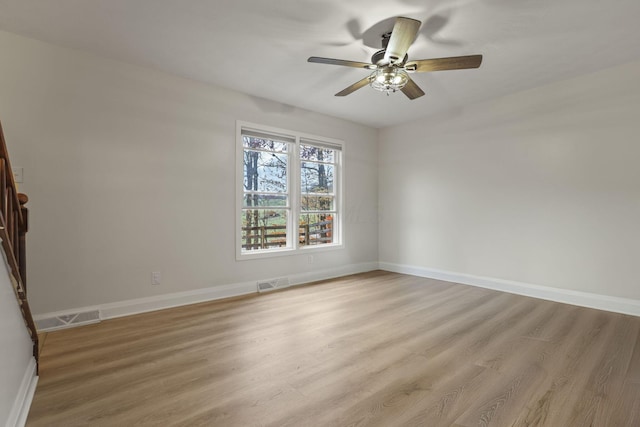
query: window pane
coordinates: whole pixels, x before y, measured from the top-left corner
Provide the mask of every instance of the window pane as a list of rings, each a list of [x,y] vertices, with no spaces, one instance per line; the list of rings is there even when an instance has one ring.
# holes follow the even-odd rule
[[[242,214],[242,236],[241,238],[243,251],[252,250],[269,249],[273,248],[286,247],[287,243],[287,219],[288,211],[283,209],[243,209]]]
[[[333,243],[334,227],[334,219],[332,214],[301,214],[299,220],[299,242],[301,246],[312,245],[317,245]]]
[[[284,142],[268,139],[259,138],[247,136],[243,136],[243,147],[249,148],[274,151],[279,152],[287,152],[288,144]]]
[[[243,207],[283,207],[287,206],[287,195],[275,195],[253,194],[245,194],[243,200]]]
[[[334,210],[334,196],[311,196],[303,194],[301,198],[301,209],[304,211],[330,211]]]
[[[300,158],[303,160],[307,160],[327,162],[333,163],[335,158],[335,150],[328,149],[324,148],[320,148],[312,146],[301,144],[300,147]]]
[[[250,191],[273,192],[287,192],[287,164],[288,156],[285,154],[280,154],[247,150],[244,150],[244,189]]]
[[[303,162],[301,165],[301,189],[302,193],[333,193],[334,171],[334,166],[310,162]]]

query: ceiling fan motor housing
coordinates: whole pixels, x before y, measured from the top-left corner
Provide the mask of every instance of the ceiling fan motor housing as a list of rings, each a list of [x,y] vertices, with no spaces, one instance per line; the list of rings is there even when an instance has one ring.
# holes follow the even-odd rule
[[[385,60],[386,49],[382,49],[374,53],[371,58],[371,62],[379,66],[382,66],[387,64]],[[402,61],[394,61],[393,64],[400,65],[406,63],[408,59],[408,55],[406,54],[403,59]]]

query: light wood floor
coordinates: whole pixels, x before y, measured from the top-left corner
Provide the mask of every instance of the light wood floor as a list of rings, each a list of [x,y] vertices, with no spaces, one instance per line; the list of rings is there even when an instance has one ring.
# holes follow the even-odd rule
[[[95,325],[50,333],[44,339],[40,378],[27,426],[433,426],[516,426],[583,427],[640,426],[640,318],[577,307],[454,284],[384,272],[373,272],[279,292],[202,304],[111,320]]]

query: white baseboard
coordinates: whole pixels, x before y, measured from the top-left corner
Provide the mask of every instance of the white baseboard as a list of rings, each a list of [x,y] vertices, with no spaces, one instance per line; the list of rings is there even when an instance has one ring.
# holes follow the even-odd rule
[[[536,285],[525,283],[494,278],[484,277],[435,269],[404,265],[384,262],[380,262],[378,267],[382,270],[412,275],[496,290],[526,296],[574,305],[631,315],[640,316],[640,300],[629,299],[558,288]]]
[[[200,289],[122,301],[49,313],[40,314],[33,317],[37,321],[49,318],[94,310],[99,310],[101,320],[103,320],[197,303],[243,295],[257,293],[257,282],[262,279],[253,281],[230,284]],[[354,274],[377,270],[378,262],[367,263],[353,264],[335,268],[283,276],[287,276],[292,286]],[[66,327],[80,326],[81,324],[66,325]],[[43,329],[42,332],[55,329]]]
[[[353,264],[326,270],[314,271],[306,273],[302,273],[289,276],[291,285],[299,285],[322,280],[326,280],[349,275],[373,271],[378,269],[378,262],[370,262],[368,263]]]
[[[25,426],[28,415],[35,392],[38,379],[36,372],[36,363],[35,358],[32,357],[26,369],[12,408],[6,423],[6,427],[21,427]]]
[[[239,283],[218,286],[200,289],[129,300],[99,305],[100,317],[102,320],[137,314],[164,309],[237,296],[248,294],[256,292],[256,282],[243,282]]]

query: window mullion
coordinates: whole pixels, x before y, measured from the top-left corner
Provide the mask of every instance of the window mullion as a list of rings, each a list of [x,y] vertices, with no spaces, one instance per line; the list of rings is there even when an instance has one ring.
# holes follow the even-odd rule
[[[267,149],[248,147],[244,147],[244,151],[257,152],[264,153],[287,154],[287,152],[285,151],[280,151]]]
[[[296,136],[296,142],[292,150],[289,150],[292,152],[290,180],[291,187],[290,188],[291,206],[290,217],[291,215],[290,224],[290,228],[291,244],[294,250],[297,250],[299,245],[299,229],[298,224],[300,207],[299,199],[300,201],[300,187],[299,183],[300,175],[299,144],[300,138]]]

